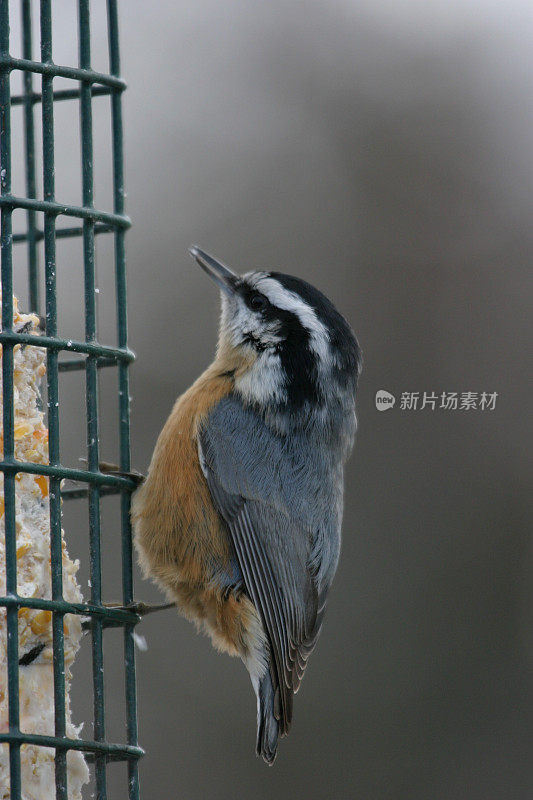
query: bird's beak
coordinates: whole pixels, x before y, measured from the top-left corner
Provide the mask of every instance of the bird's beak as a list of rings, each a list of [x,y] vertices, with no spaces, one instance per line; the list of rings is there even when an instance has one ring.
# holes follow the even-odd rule
[[[196,246],[189,247],[190,254],[200,266],[218,285],[224,292],[230,296],[234,295],[239,281],[239,277],[218,260],[206,253]]]

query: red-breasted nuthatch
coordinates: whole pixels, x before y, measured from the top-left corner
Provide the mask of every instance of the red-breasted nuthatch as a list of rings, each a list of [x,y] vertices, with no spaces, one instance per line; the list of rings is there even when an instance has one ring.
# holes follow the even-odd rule
[[[343,466],[351,450],[356,426],[355,395],[361,353],[350,326],[325,296],[303,280],[276,272],[254,271],[241,277],[195,246],[189,252],[221,289],[222,311],[216,359],[176,403],[157,441],[146,480],[133,497],[132,514],[136,543],[144,571],[160,585],[184,615],[208,633],[217,648],[240,657],[248,669],[257,698],[257,752],[271,765],[276,755],[278,736],[289,732],[293,700],[320,632],[327,595],[338,563],[343,499]]]

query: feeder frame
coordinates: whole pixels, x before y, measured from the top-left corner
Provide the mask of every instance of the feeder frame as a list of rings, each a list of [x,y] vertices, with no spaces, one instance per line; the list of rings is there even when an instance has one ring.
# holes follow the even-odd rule
[[[118,419],[121,471],[130,470],[129,366],[134,357],[127,344],[125,233],[131,222],[124,212],[122,93],[126,86],[120,75],[120,65],[117,0],[106,0],[110,74],[99,73],[91,69],[90,0],[78,0],[79,66],[59,66],[52,61],[52,0],[40,0],[40,60],[32,59],[32,0],[21,0],[22,59],[10,55],[10,0],[0,0],[0,215],[2,306],[2,354],[4,452],[0,467],[3,473],[5,506],[6,597],[0,597],[0,607],[6,607],[7,639],[9,732],[0,734],[0,743],[8,743],[12,800],[21,800],[21,745],[31,744],[55,748],[56,800],[68,800],[66,757],[68,750],[83,751],[94,763],[97,800],[107,799],[106,766],[110,760],[128,762],[128,800],[139,800],[138,761],[143,752],[138,744],[133,630],[140,617],[125,608],[133,603],[132,542],[129,514],[131,493],[136,484],[126,478],[102,473],[99,468],[98,373],[101,368],[114,367],[118,370]],[[18,612],[26,608],[52,611],[55,730],[52,737],[20,731],[19,684]],[[52,588],[51,599],[21,597],[17,593],[15,506],[15,477],[20,472],[47,476],[50,482],[50,537]],[[49,465],[16,461],[14,448],[13,349],[18,344],[46,348],[49,445]],[[94,708],[94,739],[75,739],[66,736],[63,616],[72,613],[91,619]],[[90,602],[66,603],[62,590],[61,499],[73,499],[88,497],[90,556]],[[85,341],[66,340],[57,335],[56,240],[67,237],[83,237],[85,315]],[[54,163],[54,103],[79,100],[81,141],[82,194],[81,205],[64,204],[55,196]],[[68,468],[61,463],[59,421],[59,372],[86,370],[87,470]],[[126,744],[112,743],[106,740],[104,696],[103,631],[108,626],[123,626],[126,699]],[[105,494],[121,494],[122,599],[125,609],[104,607],[102,600],[100,532],[100,498]],[[114,239],[117,333],[116,346],[103,345],[97,340],[95,284],[95,235],[111,233]],[[103,95],[110,97],[114,197],[112,213],[93,206],[93,141],[92,98]],[[45,313],[45,335],[18,334],[13,328],[13,245],[26,246],[30,310],[41,314],[38,243],[44,241]],[[25,135],[26,196],[18,197],[11,194],[11,109],[22,105]],[[34,108],[42,108],[43,199],[37,199]],[[26,231],[12,235],[13,209],[26,209]],[[17,69],[23,73],[23,94],[11,97],[10,74]],[[72,80],[74,88],[53,90],[56,76]],[[71,227],[55,229],[59,215],[81,221]],[[82,488],[60,488],[64,478],[80,483]],[[41,92],[33,91],[33,75],[40,75]],[[61,362],[61,353],[77,353],[76,358]]]

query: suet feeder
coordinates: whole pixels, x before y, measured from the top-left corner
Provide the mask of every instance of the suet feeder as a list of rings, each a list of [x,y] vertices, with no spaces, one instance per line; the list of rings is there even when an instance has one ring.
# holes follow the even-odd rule
[[[24,799],[23,768],[25,753],[33,746],[54,753],[54,797],[60,800],[71,798],[68,781],[70,751],[81,752],[93,764],[97,800],[107,799],[106,772],[108,761],[127,761],[129,782],[120,796],[135,800],[139,798],[137,763],[142,753],[137,740],[134,644],[133,634],[138,615],[126,609],[133,601],[131,532],[129,518],[130,495],[135,485],[127,479],[100,471],[98,389],[100,370],[118,369],[117,419],[120,469],[130,469],[128,368],[134,357],[127,344],[125,256],[124,237],[130,222],[124,212],[123,145],[121,98],[126,85],[120,76],[117,0],[107,0],[107,29],[109,48],[109,75],[91,69],[91,14],[89,0],[78,0],[79,61],[76,66],[55,64],[52,36],[53,0],[40,0],[40,60],[33,49],[32,13],[37,2],[21,0],[22,58],[11,56],[10,15],[15,7],[14,0],[0,0],[0,116],[2,329],[0,333],[3,388],[3,451],[0,465],[3,475],[5,546],[5,590],[0,597],[0,608],[6,632],[7,724],[0,728],[0,749],[9,753],[9,786],[0,786],[0,795],[15,800]],[[50,591],[47,597],[19,595],[17,551],[17,492],[21,491],[20,475],[47,482],[46,510],[50,552]],[[21,725],[21,672],[33,658],[19,643],[22,616],[44,612],[50,627],[50,692],[53,696],[52,730],[47,735],[35,733]],[[19,352],[46,352],[46,412],[41,418],[50,438],[44,462],[21,458],[16,440],[17,410],[20,399],[14,376]],[[94,706],[93,737],[69,735],[68,671],[65,667],[66,638],[70,614],[83,621],[92,639],[92,666]],[[86,336],[69,339],[57,335],[56,242],[65,237],[82,237]],[[87,498],[89,514],[90,594],[86,602],[68,600],[61,526],[62,501],[74,501]],[[55,159],[62,157],[54,149],[54,109],[57,102],[79,103],[82,189],[79,205],[66,204],[55,192]],[[59,416],[62,372],[76,370],[85,371],[87,467],[66,467],[61,459]],[[104,701],[105,679],[103,657],[104,630],[109,626],[123,627],[126,700],[125,743],[107,741]],[[122,608],[110,609],[103,604],[101,573],[101,495],[121,494],[121,536],[115,537],[122,557]],[[108,95],[111,120],[114,208],[106,210],[94,208],[92,97]],[[98,339],[96,317],[95,236],[113,236],[117,329],[116,344],[102,344]],[[12,153],[11,120],[14,113],[23,115],[26,190],[21,197],[12,194]],[[28,273],[28,298],[21,297],[12,254],[15,247],[22,248]],[[16,294],[22,310],[32,312],[37,325],[17,325]],[[12,214],[18,208],[25,214],[25,230],[13,234]],[[12,77],[18,70],[22,75],[22,92],[11,94]],[[37,196],[36,164],[42,161],[42,197]],[[70,227],[55,227],[59,217],[69,218]],[[43,269],[45,286],[42,308],[39,287]],[[35,143],[42,137],[42,160]],[[58,89],[56,79],[66,79]],[[66,488],[65,479],[76,485]]]

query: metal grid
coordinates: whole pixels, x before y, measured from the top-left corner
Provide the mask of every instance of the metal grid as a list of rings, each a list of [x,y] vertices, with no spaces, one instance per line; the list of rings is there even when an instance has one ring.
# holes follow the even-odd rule
[[[98,370],[103,367],[118,367],[120,468],[130,470],[128,367],[134,356],[127,346],[126,296],[124,234],[131,222],[124,213],[123,158],[121,96],[126,85],[120,77],[117,0],[107,0],[110,75],[91,70],[90,0],[78,0],[79,63],[77,67],[54,65],[52,58],[52,0],[40,0],[40,61],[32,60],[32,0],[21,0],[23,44],[22,59],[10,56],[9,0],[0,0],[0,106],[2,330],[0,334],[2,349],[4,453],[0,466],[4,479],[6,556],[6,597],[0,597],[0,606],[6,607],[9,709],[9,733],[0,733],[0,741],[9,743],[12,800],[21,800],[20,746],[29,743],[55,748],[56,800],[67,800],[66,755],[69,749],[83,750],[94,763],[97,799],[106,800],[106,764],[112,760],[128,761],[128,799],[139,800],[137,762],[143,751],[138,747],[133,630],[139,617],[126,609],[110,609],[103,606],[101,593],[100,496],[119,492],[121,499],[122,590],[124,607],[133,603],[131,530],[129,520],[130,494],[135,485],[127,479],[102,473],[99,468]],[[19,692],[18,611],[22,608],[43,609],[52,611],[55,724],[55,736],[36,735],[20,731]],[[50,478],[50,536],[52,575],[52,600],[17,596],[15,505],[15,477],[21,471]],[[49,465],[15,461],[14,451],[13,349],[16,344],[29,344],[47,349],[47,372]],[[94,740],[78,740],[66,738],[63,618],[66,613],[91,617],[94,706]],[[89,517],[91,598],[87,604],[66,603],[62,593],[61,498],[88,497]],[[85,341],[74,341],[58,338],[56,296],[56,238],[82,236],[83,242],[85,313]],[[66,205],[54,196],[54,102],[79,100],[81,127],[82,196],[80,206]],[[59,371],[86,370],[87,470],[67,468],[61,464],[59,426]],[[126,698],[126,745],[106,742],[104,698],[103,629],[108,626],[123,626]],[[93,208],[92,96],[109,95],[111,105],[114,205],[112,213]],[[114,237],[117,314],[117,346],[105,346],[97,341],[95,285],[95,235],[108,232]],[[38,336],[13,331],[13,243],[26,246],[31,310],[40,313],[38,243],[43,239],[44,249],[46,334]],[[26,197],[14,197],[11,193],[11,107],[22,106],[25,132]],[[42,109],[43,200],[36,198],[34,107]],[[12,235],[12,212],[26,208],[26,232]],[[23,72],[23,93],[11,97],[10,74],[15,69]],[[58,215],[83,221],[79,225],[55,230]],[[71,79],[75,87],[54,91],[54,77]],[[60,489],[64,478],[79,482],[83,488]],[[33,74],[41,75],[41,93],[33,90]],[[75,359],[60,363],[61,352],[80,354]],[[37,218],[42,211],[44,229],[38,229]]]

